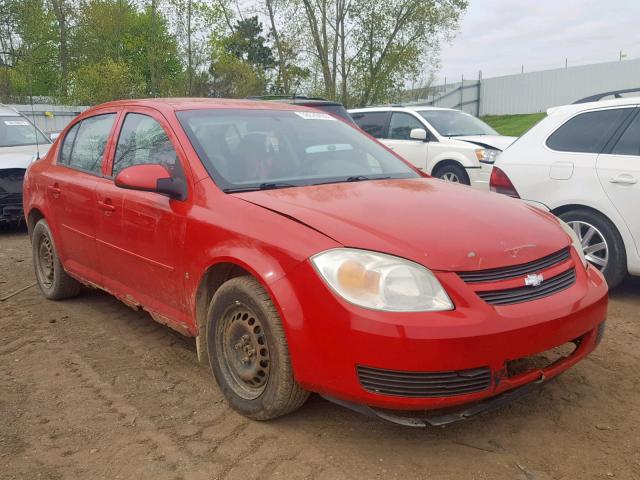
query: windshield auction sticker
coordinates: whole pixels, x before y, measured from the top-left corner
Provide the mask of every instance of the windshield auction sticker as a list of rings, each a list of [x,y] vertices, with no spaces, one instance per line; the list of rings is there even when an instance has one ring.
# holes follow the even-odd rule
[[[304,119],[311,120],[336,120],[335,118],[328,114],[320,112],[294,112],[295,114]]]
[[[20,120],[22,121],[4,121],[4,124],[8,126],[29,126],[29,123],[26,121]]]

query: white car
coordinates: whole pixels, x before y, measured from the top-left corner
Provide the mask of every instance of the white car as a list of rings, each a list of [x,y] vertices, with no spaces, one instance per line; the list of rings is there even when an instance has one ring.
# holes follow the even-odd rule
[[[586,259],[603,272],[611,289],[621,282],[628,273],[640,276],[640,98],[623,98],[619,99],[576,104],[548,109],[548,115],[501,154],[495,164],[491,179],[491,190],[523,199],[557,215],[572,227],[581,241]]]
[[[23,217],[22,196],[23,177],[28,166],[36,157],[39,153],[42,157],[48,150],[52,141],[45,134],[38,129],[25,117],[16,111],[4,105],[0,105],[0,224],[19,221]]]
[[[458,110],[423,106],[410,107],[398,106],[387,106],[348,110],[358,126],[417,167],[433,176],[444,180],[466,184],[482,189],[488,189],[491,168],[498,154],[514,141],[515,137],[502,136],[478,118]]]

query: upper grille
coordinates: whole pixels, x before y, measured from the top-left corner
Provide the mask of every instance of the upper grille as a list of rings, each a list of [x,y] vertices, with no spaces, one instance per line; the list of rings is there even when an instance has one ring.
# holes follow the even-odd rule
[[[572,268],[554,277],[547,279],[537,287],[527,286],[504,290],[486,291],[481,291],[475,293],[488,303],[494,305],[506,305],[520,303],[538,299],[557,293],[570,287],[576,282],[576,273],[575,268]]]
[[[457,371],[431,372],[416,372],[396,371],[358,366],[357,371],[360,382],[365,389],[371,392],[388,395],[408,397],[444,397],[468,394],[485,390],[491,386],[491,371],[488,367]]]
[[[6,194],[0,193],[0,208],[8,206],[20,206],[21,208],[23,202],[21,193],[14,193]]]
[[[468,283],[477,283],[499,281],[514,278],[532,273],[536,273],[554,266],[563,262],[570,258],[569,247],[537,260],[528,263],[506,267],[479,271],[463,272],[459,272],[458,274],[462,280]]]

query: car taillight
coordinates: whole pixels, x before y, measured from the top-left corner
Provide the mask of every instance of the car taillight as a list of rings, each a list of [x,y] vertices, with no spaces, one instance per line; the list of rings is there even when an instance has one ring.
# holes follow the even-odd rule
[[[511,181],[504,171],[499,168],[494,166],[491,173],[490,182],[490,187],[491,191],[498,193],[504,194],[516,198],[520,198],[520,197],[512,182]]]

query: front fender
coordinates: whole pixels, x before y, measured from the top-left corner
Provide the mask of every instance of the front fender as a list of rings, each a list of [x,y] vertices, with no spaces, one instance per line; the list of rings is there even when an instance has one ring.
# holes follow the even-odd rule
[[[430,160],[429,172],[433,172],[437,165],[445,161],[454,161],[459,163],[465,168],[473,167],[477,167],[480,165],[477,161],[475,162],[471,161],[469,157],[463,153],[449,150],[447,150],[432,157]]]

